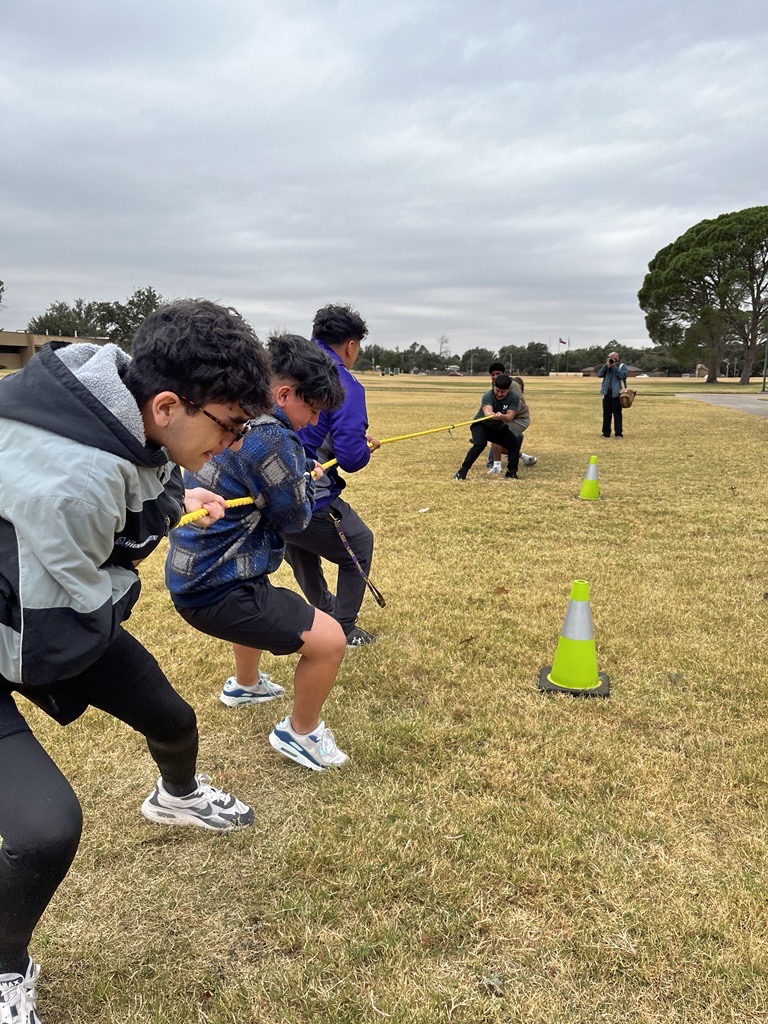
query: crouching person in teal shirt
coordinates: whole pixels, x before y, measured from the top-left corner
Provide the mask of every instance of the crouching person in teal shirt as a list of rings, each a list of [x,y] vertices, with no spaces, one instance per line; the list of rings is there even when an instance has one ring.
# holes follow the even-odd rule
[[[345,633],[332,617],[312,607],[294,591],[273,586],[268,578],[282,562],[285,548],[283,532],[304,530],[313,513],[312,478],[316,463],[308,459],[294,431],[315,422],[322,411],[337,409],[345,397],[336,366],[320,348],[297,335],[271,337],[268,347],[272,371],[273,413],[252,420],[240,451],[220,453],[195,474],[187,474],[187,486],[208,486],[227,499],[250,496],[254,503],[227,509],[227,515],[203,531],[192,523],[172,531],[165,577],[176,609],[188,623],[201,632],[233,643],[236,674],[227,680],[220,698],[228,707],[261,703],[281,697],[285,691],[259,669],[263,649],[275,655],[301,654],[294,675],[293,712],[274,727],[268,739],[274,750],[314,771],[343,765],[349,757],[337,748],[333,734],[320,718],[323,705],[333,684],[346,647]]]

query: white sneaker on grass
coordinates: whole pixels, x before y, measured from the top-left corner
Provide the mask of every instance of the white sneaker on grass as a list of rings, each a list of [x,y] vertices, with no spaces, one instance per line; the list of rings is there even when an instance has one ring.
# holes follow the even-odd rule
[[[525,466],[532,466],[536,464],[538,460],[535,456],[523,453],[521,453],[521,460]]]
[[[217,831],[228,831],[250,826],[254,820],[254,811],[229,793],[210,785],[211,780],[208,775],[201,774],[196,777],[197,785],[195,792],[183,797],[174,797],[167,792],[160,777],[152,794],[146,798],[141,807],[142,816],[153,822],[170,825],[191,825]]]
[[[14,973],[0,974],[0,1024],[41,1024],[36,1008],[36,985],[40,969],[30,958],[28,967],[25,975]]]
[[[502,471],[502,466],[500,462],[496,462],[487,470],[488,475],[500,475]]]
[[[350,759],[347,754],[337,748],[332,731],[322,722],[308,735],[297,734],[291,727],[289,715],[275,726],[269,737],[269,744],[276,750],[297,763],[314,771],[321,771],[330,767],[340,767]]]
[[[228,707],[235,707],[247,704],[258,704],[271,701],[284,695],[285,689],[272,681],[271,675],[259,671],[259,682],[252,686],[243,686],[239,685],[235,676],[229,677],[225,683],[219,700]]]

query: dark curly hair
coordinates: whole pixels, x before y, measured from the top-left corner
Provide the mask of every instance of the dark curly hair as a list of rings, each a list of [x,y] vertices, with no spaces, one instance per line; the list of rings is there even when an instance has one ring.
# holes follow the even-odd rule
[[[313,338],[320,340],[331,346],[340,345],[351,339],[361,341],[368,333],[367,325],[358,312],[352,309],[350,305],[328,305],[318,310],[315,316],[312,328]]]
[[[292,382],[295,386],[295,393],[299,398],[321,410],[332,411],[339,408],[344,400],[345,392],[340,380],[337,365],[318,345],[301,336],[289,334],[272,335],[268,342],[268,352],[274,376],[278,379]]]
[[[171,391],[199,405],[211,402],[239,404],[250,417],[272,409],[273,402],[270,385],[270,367],[264,348],[251,327],[236,310],[201,299],[183,299],[160,307],[150,314],[139,328],[133,342],[131,362],[122,379],[140,406],[160,392]]]

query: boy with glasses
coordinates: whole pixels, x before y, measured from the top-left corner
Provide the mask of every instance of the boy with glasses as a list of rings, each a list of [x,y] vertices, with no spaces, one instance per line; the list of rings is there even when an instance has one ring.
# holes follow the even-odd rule
[[[186,509],[206,508],[205,526],[224,515],[223,499],[208,489],[184,490],[177,463],[196,471],[225,448],[240,446],[245,423],[269,405],[269,371],[265,354],[252,330],[235,311],[204,301],[183,300],[155,310],[138,330],[131,357],[115,345],[47,344],[24,369],[0,381],[0,832],[0,1020],[37,1024],[36,986],[39,969],[26,952],[33,930],[76,855],[83,816],[73,789],[34,736],[15,701],[20,694],[65,726],[92,705],[142,733],[161,776],[140,810],[151,821],[169,825],[190,825],[223,832],[253,824],[253,810],[196,773],[198,738],[195,712],[174,690],[151,654],[123,628],[140,593],[137,565],[153,551]]]
[[[226,498],[252,496],[253,503],[229,509],[226,516],[202,532],[193,522],[172,532],[166,568],[167,585],[178,612],[193,628],[233,644],[236,673],[225,682],[220,700],[229,707],[261,704],[283,696],[284,690],[259,668],[263,649],[275,655],[300,654],[294,677],[293,712],[273,728],[268,740],[274,749],[301,765],[315,771],[343,765],[349,757],[336,747],[333,734],[320,719],[321,708],[332,686],[345,651],[345,635],[336,620],[311,606],[298,593],[271,585],[269,577],[281,564],[285,550],[284,531],[301,531],[309,523],[313,509],[311,473],[316,464],[307,458],[295,431],[315,423],[322,412],[337,410],[345,398],[336,366],[319,347],[296,335],[272,337],[269,342],[274,407],[271,414],[254,419],[238,453],[223,452],[196,473],[187,475],[184,483],[212,489]]]

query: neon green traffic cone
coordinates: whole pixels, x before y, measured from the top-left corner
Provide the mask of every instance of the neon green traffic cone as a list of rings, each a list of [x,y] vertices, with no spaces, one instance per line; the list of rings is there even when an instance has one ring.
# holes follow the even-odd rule
[[[597,500],[600,498],[597,467],[598,459],[596,455],[591,455],[586,474],[583,480],[581,488],[578,496],[580,499],[593,500]]]
[[[553,664],[542,669],[539,677],[538,688],[545,692],[561,692],[576,696],[595,696],[608,697],[610,693],[610,681],[607,675],[598,671],[592,620],[589,598],[589,587],[587,581],[575,580],[573,585]]]

